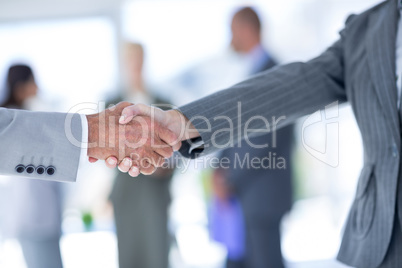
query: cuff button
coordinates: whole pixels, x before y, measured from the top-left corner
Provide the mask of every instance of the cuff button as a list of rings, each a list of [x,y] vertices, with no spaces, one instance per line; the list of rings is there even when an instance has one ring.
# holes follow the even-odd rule
[[[31,174],[35,171],[35,167],[32,165],[28,165],[26,168],[26,172],[29,174]]]
[[[17,165],[15,169],[17,173],[23,173],[25,170],[25,166],[23,165]]]
[[[37,174],[41,175],[45,173],[45,167],[43,166],[38,166],[36,169]]]
[[[53,166],[49,166],[46,170],[46,173],[49,175],[53,175],[56,171],[56,170]]]

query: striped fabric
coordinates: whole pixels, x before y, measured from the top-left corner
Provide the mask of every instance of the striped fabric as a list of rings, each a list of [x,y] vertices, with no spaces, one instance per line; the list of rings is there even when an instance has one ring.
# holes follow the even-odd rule
[[[390,244],[396,213],[398,175],[400,163],[401,144],[400,127],[397,104],[397,93],[395,71],[395,42],[399,12],[396,0],[388,0],[359,15],[349,17],[338,41],[318,57],[307,62],[301,62],[280,66],[257,75],[248,80],[222,91],[184,106],[180,110],[190,119],[201,134],[204,145],[199,156],[213,152],[242,138],[247,124],[249,129],[266,128],[263,120],[247,121],[254,116],[264,117],[271,123],[283,115],[287,118],[278,124],[283,127],[298,118],[316,111],[336,101],[340,103],[350,102],[361,132],[364,146],[364,167],[360,176],[355,198],[345,227],[342,245],[337,259],[351,266],[365,268],[380,267],[384,260]],[[386,261],[381,267],[402,267],[398,260],[388,265]],[[182,149],[183,155],[196,158],[195,154]],[[225,129],[230,128],[232,123],[234,130],[231,134]],[[399,195],[399,207],[402,208],[402,195]],[[394,244],[401,243],[402,239],[397,238]],[[399,209],[399,219],[402,219],[402,213]]]

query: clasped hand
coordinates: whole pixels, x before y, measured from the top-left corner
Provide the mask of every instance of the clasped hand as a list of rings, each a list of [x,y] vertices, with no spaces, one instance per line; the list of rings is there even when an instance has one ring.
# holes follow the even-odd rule
[[[120,171],[125,172],[129,172],[131,176],[135,177],[142,173],[148,175],[153,173],[156,169],[164,164],[166,158],[171,157],[181,146],[180,133],[169,128],[165,121],[151,119],[151,113],[147,113],[145,109],[152,108],[144,105],[139,107],[144,109],[144,111],[138,111],[132,108],[132,104],[127,102],[122,102],[100,113],[87,116],[88,122],[88,150],[87,152],[90,162],[95,162],[98,160],[106,160],[105,163],[108,167],[113,168],[119,166]]]

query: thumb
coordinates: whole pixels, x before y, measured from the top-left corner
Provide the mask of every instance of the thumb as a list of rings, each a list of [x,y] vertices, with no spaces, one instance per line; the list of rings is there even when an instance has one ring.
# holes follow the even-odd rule
[[[151,115],[151,107],[143,104],[136,104],[127,107],[123,109],[122,114],[119,120],[119,123],[122,124],[126,124],[131,121],[134,117],[138,115],[149,116]]]

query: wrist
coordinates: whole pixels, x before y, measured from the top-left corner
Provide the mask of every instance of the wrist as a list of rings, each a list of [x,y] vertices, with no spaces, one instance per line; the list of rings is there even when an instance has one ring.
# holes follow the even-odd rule
[[[180,111],[180,110],[177,109],[168,111],[171,114],[167,117],[170,119],[171,123],[168,124],[170,125],[174,125],[175,123],[178,124],[176,134],[180,136],[181,140],[185,140],[195,138],[200,136],[199,132],[198,131],[194,126],[190,120]]]
[[[87,155],[90,156],[95,156],[95,154],[97,146],[97,142],[99,139],[99,119],[97,114],[93,115],[86,115],[87,120],[88,124],[88,144]]]

